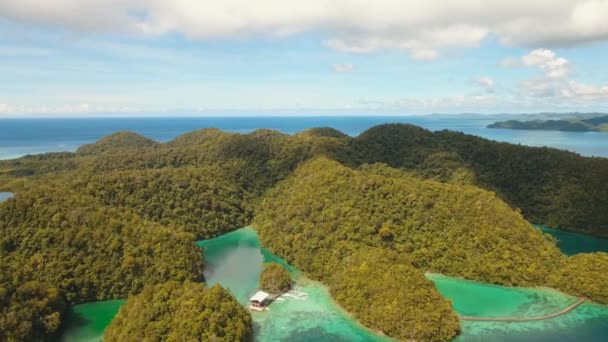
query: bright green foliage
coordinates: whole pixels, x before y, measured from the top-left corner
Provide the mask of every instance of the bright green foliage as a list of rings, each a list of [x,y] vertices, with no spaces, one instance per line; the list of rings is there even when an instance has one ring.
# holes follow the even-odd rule
[[[252,321],[249,312],[232,297],[229,292],[218,285],[208,288],[199,283],[188,282],[181,284],[175,281],[154,286],[148,286],[138,295],[130,297],[107,329],[103,340],[107,342],[138,341],[165,341],[169,342],[196,341],[222,341],[231,342],[252,340]]]
[[[291,286],[291,280],[289,272],[281,265],[277,263],[268,263],[264,265],[264,269],[260,275],[259,285],[260,289],[266,292],[273,294],[279,294],[289,290]]]
[[[336,269],[336,273],[330,281],[332,296],[348,311],[354,313],[357,319],[366,326],[372,329],[402,340],[445,341],[453,338],[459,329],[459,321],[449,302],[438,293],[432,284],[423,274],[413,267],[404,255],[390,250],[377,248],[362,248],[344,258],[341,266]]]

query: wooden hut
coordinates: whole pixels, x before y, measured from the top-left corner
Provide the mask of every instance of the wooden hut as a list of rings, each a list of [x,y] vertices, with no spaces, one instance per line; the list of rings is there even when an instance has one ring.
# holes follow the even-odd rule
[[[263,291],[258,291],[249,299],[250,305],[249,309],[250,308],[251,310],[260,311],[264,311],[266,308],[268,304],[270,298],[269,294]]]

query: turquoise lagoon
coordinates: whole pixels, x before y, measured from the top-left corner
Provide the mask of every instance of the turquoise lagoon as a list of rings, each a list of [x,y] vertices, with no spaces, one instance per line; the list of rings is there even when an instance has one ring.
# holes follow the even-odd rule
[[[352,319],[337,306],[324,286],[318,283],[308,280],[297,271],[282,260],[261,247],[256,232],[250,228],[244,228],[214,239],[199,241],[198,245],[203,248],[206,262],[205,277],[209,286],[218,283],[229,289],[242,304],[247,305],[249,296],[257,290],[259,276],[265,262],[279,262],[288,268],[296,282],[296,289],[309,295],[306,300],[286,299],[281,303],[275,301],[267,312],[252,312],[255,328],[257,341],[383,341],[384,339],[371,333]]]

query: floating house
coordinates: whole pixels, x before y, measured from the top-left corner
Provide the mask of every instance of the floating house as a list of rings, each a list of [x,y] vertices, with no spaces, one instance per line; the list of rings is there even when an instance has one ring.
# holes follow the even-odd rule
[[[258,291],[249,299],[250,305],[249,309],[257,311],[265,311],[271,295],[263,291]]]

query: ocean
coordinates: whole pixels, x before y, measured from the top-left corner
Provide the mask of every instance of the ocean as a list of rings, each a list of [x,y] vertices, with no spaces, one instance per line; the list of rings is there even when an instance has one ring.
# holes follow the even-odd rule
[[[332,127],[354,137],[372,126],[387,123],[407,123],[420,126],[434,131],[448,129],[478,136],[497,141],[534,146],[546,146],[568,150],[587,156],[608,157],[608,133],[586,132],[532,131],[497,129],[487,129],[487,125],[496,121],[495,117],[490,118],[478,117],[465,118],[461,117],[413,116],[390,117],[382,116],[334,117],[330,116],[316,117],[288,117],[253,116],[249,117],[172,117],[124,118],[0,119],[0,159],[11,159],[30,154],[65,151],[74,151],[81,145],[93,142],[102,137],[117,131],[130,130],[161,142],[170,140],[181,134],[201,128],[212,127],[227,131],[245,133],[261,128],[273,129],[290,134],[314,127]]]

